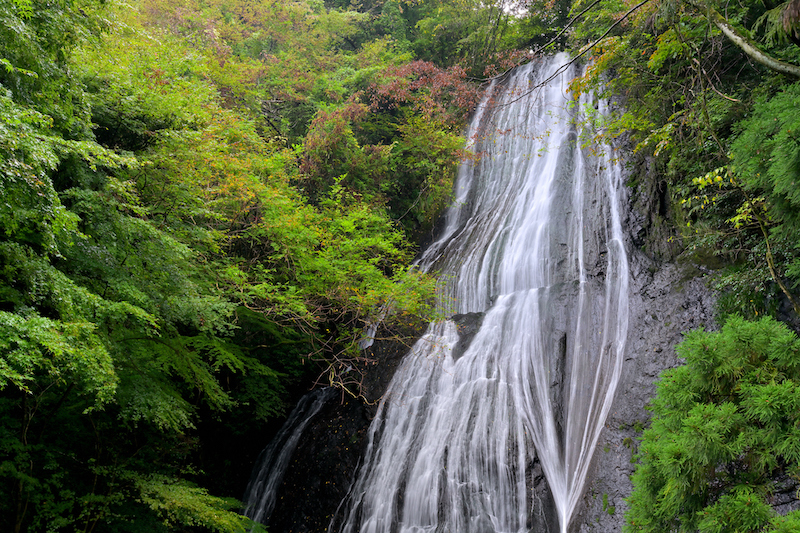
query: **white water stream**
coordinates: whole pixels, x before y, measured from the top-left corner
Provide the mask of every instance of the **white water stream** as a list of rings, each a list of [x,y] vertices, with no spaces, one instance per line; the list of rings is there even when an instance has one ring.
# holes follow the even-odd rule
[[[442,237],[425,252],[421,268],[441,273],[440,305],[450,314],[479,313],[480,327],[463,354],[452,351],[459,338],[455,321],[433,323],[399,368],[370,428],[369,446],[342,513],[331,528],[344,533],[529,532],[541,502],[533,497],[533,468],[538,461],[552,493],[560,530],[565,533],[583,494],[589,466],[620,375],[628,321],[628,266],[620,223],[621,167],[611,159],[607,145],[582,148],[581,108],[602,106],[585,96],[577,102],[566,92],[572,69],[541,88],[531,91],[568,59],[562,54],[541,64],[518,68],[502,87],[494,87],[477,112],[469,130],[478,158],[461,166],[456,186],[456,201],[449,211]]]
[[[261,524],[267,525],[271,514],[275,506],[278,488],[282,482],[290,461],[304,431],[313,419],[331,399],[337,395],[334,388],[321,388],[305,395],[293,410],[279,431],[267,447],[262,451],[257,460],[243,498],[245,505],[242,514]]]

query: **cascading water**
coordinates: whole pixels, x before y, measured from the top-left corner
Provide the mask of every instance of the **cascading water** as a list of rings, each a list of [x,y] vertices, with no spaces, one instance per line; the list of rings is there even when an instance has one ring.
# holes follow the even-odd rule
[[[530,532],[534,510],[531,469],[537,459],[547,479],[561,532],[566,532],[584,489],[591,458],[610,406],[620,374],[628,322],[628,267],[620,220],[621,168],[611,158],[609,146],[582,147],[582,108],[603,105],[584,96],[577,103],[566,91],[571,69],[543,84],[568,58],[562,54],[541,65],[518,68],[502,87],[494,87],[479,108],[469,130],[478,158],[461,166],[456,186],[456,200],[448,212],[442,237],[423,255],[422,268],[441,273],[440,305],[449,313],[482,313],[480,328],[462,354],[452,351],[459,338],[455,322],[448,320],[432,324],[398,369],[370,428],[368,449],[342,514],[330,527],[343,533],[415,532]]]
[[[290,460],[303,432],[311,421],[336,394],[333,388],[321,388],[313,391],[305,395],[296,406],[273,440],[260,454],[243,498],[245,506],[242,514],[257,522],[266,525],[274,508],[277,490],[282,481]]]

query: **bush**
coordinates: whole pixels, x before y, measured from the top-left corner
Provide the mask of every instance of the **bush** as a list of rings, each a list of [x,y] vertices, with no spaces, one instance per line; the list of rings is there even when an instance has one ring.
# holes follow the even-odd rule
[[[639,463],[633,476],[634,490],[628,502],[626,531],[664,532],[669,531],[730,532],[788,531],[800,516],[799,511],[780,518],[770,506],[770,495],[777,481],[800,475],[800,340],[784,325],[768,317],[753,323],[733,316],[719,332],[691,331],[677,348],[678,354],[686,359],[686,365],[662,373],[657,393],[649,408],[653,413],[651,427],[644,432],[638,456]]]

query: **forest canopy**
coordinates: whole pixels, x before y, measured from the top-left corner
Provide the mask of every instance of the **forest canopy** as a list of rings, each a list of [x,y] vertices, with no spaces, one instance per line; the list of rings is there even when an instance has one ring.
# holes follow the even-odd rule
[[[0,0],[0,515],[2,531],[240,531],[251,525],[237,513],[242,474],[263,442],[237,460],[218,452],[217,432],[245,441],[282,416],[290,403],[313,383],[331,384],[356,397],[368,362],[357,348],[365,325],[382,316],[385,330],[399,339],[409,321],[434,316],[430,305],[436,279],[409,266],[450,199],[456,167],[465,154],[464,126],[488,81],[552,49],[571,49],[588,67],[572,91],[597,90],[624,102],[601,131],[632,146],[634,167],[653,169],[649,174],[633,174],[630,185],[660,197],[643,246],[657,259],[683,255],[712,269],[720,297],[719,318],[777,316],[797,325],[800,254],[798,231],[800,148],[797,123],[800,3],[686,1],[326,0],[174,0],[47,2],[36,0]]]

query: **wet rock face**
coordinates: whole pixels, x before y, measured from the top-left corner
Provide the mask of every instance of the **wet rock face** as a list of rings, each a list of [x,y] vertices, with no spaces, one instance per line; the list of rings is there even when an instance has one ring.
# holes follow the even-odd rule
[[[333,514],[346,494],[364,447],[367,429],[370,421],[367,406],[358,400],[347,398],[343,400],[335,400],[323,409],[305,432],[284,477],[268,527],[271,533],[291,533],[326,532]]]
[[[795,511],[800,510],[800,500],[798,497],[798,491],[800,491],[800,482],[786,475],[784,475],[774,480],[773,490],[771,498],[768,500],[778,514],[782,516]]]
[[[625,362],[612,409],[595,452],[591,477],[584,499],[583,511],[574,519],[570,531],[584,533],[593,532],[608,533],[622,531],[626,506],[623,499],[630,495],[633,488],[629,478],[635,466],[631,461],[643,428],[647,427],[650,413],[644,408],[655,393],[655,383],[661,371],[681,364],[673,347],[682,340],[682,332],[701,327],[713,329],[713,297],[701,273],[693,267],[670,263],[658,264],[638,250],[631,255],[631,286],[630,319]]]
[[[482,324],[485,313],[468,313],[466,314],[458,314],[453,316],[452,320],[456,323],[459,340],[453,348],[452,354],[453,360],[458,360],[465,353]]]
[[[415,340],[423,334],[425,325],[418,323],[398,331],[379,331],[376,337],[393,340],[376,340],[368,354],[371,361],[365,369],[362,384],[363,398],[354,398],[343,393],[339,398],[329,402],[310,424],[300,441],[278,491],[277,500],[268,525],[269,533],[319,533],[326,532],[340,504],[347,494],[367,444],[368,429],[377,407],[377,403],[387,387],[397,367]]]
[[[559,533],[558,512],[545,475],[537,456],[529,473],[528,486],[532,488],[532,493],[533,511],[529,523],[530,532],[545,533]]]
[[[713,308],[714,297],[705,280],[706,273],[694,265],[675,261],[675,257],[681,252],[680,239],[672,238],[674,232],[667,195],[666,184],[655,176],[650,160],[642,160],[627,178],[636,186],[631,190],[624,224],[627,234],[630,269],[629,327],[622,373],[613,404],[595,451],[582,509],[572,520],[570,533],[601,533],[622,532],[626,507],[624,500],[633,491],[630,478],[635,466],[632,462],[642,430],[649,425],[650,413],[644,408],[655,393],[655,383],[660,373],[681,363],[675,352],[675,346],[683,339],[683,332],[700,327],[715,329]]]

